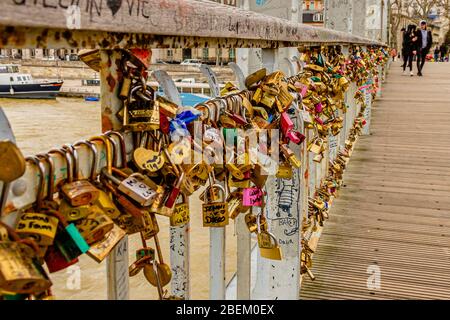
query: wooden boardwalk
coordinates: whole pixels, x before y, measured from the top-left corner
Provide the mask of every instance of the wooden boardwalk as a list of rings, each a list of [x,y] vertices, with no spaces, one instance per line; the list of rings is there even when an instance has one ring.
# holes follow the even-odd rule
[[[383,89],[383,97],[376,102],[373,109],[371,135],[359,139],[345,176],[345,185],[339,197],[334,203],[313,261],[313,272],[317,279],[313,282],[306,277],[301,292],[301,299],[450,299],[450,63],[426,63],[423,78],[402,76],[399,63],[394,63]],[[367,282],[371,274],[368,270],[376,270],[378,265],[380,272],[380,289],[368,287]]]

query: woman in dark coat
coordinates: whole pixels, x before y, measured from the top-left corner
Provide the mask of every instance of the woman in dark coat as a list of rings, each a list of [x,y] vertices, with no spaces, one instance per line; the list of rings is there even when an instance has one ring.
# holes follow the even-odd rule
[[[403,48],[405,56],[405,60],[403,66],[403,74],[406,74],[406,67],[408,66],[410,70],[410,75],[412,76],[414,75],[412,71],[412,64],[414,55],[416,55],[419,48],[418,37],[417,39],[416,32],[416,26],[411,24],[412,25],[409,25],[404,35],[403,40]]]

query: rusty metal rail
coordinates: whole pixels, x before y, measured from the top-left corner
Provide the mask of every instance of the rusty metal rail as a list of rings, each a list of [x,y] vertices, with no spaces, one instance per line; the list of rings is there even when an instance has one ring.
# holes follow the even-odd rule
[[[1,0],[2,14],[0,18],[0,46],[4,48],[32,47],[37,48],[101,48],[105,49],[138,47],[143,48],[188,48],[209,47],[232,48],[268,48],[295,47],[299,45],[338,44],[383,45],[384,44],[347,33],[290,22],[285,20],[207,1],[149,0],[141,3],[140,7],[133,1],[108,1],[108,5],[97,0],[91,0],[79,6],[69,5],[69,2],[51,0],[37,3],[27,0]]]
[[[318,45],[342,45],[347,54],[350,45],[360,45],[364,47],[381,46],[385,44],[345,33],[319,28],[314,28],[243,10],[205,1],[150,0],[143,2],[139,10],[133,5],[134,1],[109,1],[101,6],[99,1],[91,0],[79,6],[59,1],[34,2],[26,0],[0,0],[2,12],[0,19],[0,48],[100,48],[101,59],[100,63],[101,95],[103,131],[120,130],[121,124],[115,115],[123,105],[117,94],[121,77],[118,67],[121,56],[120,51],[106,49],[131,48],[188,48],[207,47],[230,48],[262,48],[261,65],[271,72],[279,68],[283,58],[292,59],[281,48]],[[279,223],[269,215],[270,224],[282,246],[286,259],[280,263],[258,258],[258,277],[255,290],[257,294],[252,294],[251,269],[255,264],[251,263],[250,237],[241,218],[237,233],[242,245],[238,249],[238,275],[235,289],[238,298],[298,299],[300,288],[300,235],[299,226],[307,209],[307,201],[326,173],[326,165],[316,165],[304,146],[293,150],[302,156],[303,167],[297,171],[293,196],[302,200],[290,205],[294,228]],[[171,260],[173,275],[171,287],[172,293],[186,299],[190,299],[189,238],[189,225],[181,228],[171,228]],[[108,259],[108,299],[129,299],[128,277],[128,244],[125,238]],[[226,298],[225,265],[225,236],[223,230],[215,230],[211,232],[210,257],[210,298],[221,299]],[[11,193],[8,199],[9,210],[16,212],[36,201],[37,175],[36,170],[28,170],[20,183],[25,184],[25,191],[19,195]],[[359,106],[350,94],[346,100],[352,111],[345,116],[345,129],[327,154],[327,162],[344,143],[354,119],[359,111]],[[277,208],[277,186],[273,178],[268,189],[271,209]],[[80,166],[84,177],[91,159],[87,150],[80,149]],[[55,165],[58,183],[64,176],[63,162],[56,160]],[[303,122],[297,117],[295,125],[309,137],[313,134],[303,127]],[[284,70],[287,75],[296,68],[290,64],[291,70]],[[127,146],[130,152],[133,144],[128,139]],[[365,92],[367,99],[371,102],[371,93]],[[5,218],[12,224],[13,214]],[[319,238],[320,231],[310,236]],[[102,161],[97,170],[106,164]],[[358,89],[352,84],[353,92]],[[105,151],[99,146],[100,153]]]

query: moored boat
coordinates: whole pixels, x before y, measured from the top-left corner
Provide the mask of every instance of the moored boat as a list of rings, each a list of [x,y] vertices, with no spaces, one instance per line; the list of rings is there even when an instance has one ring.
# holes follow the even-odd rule
[[[56,98],[63,84],[63,80],[34,80],[30,74],[22,73],[19,72],[19,65],[11,64],[0,65],[0,97],[9,98],[23,98],[46,99]]]

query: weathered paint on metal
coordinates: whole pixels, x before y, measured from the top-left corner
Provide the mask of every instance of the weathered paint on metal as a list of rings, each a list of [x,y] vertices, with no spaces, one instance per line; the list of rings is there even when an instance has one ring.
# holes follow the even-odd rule
[[[101,6],[94,0],[88,8],[74,5],[69,8],[63,7],[61,1],[51,6],[24,0],[24,1],[1,0],[0,3],[4,14],[0,17],[0,46],[4,48],[24,48],[28,47],[39,48],[123,48],[127,47],[158,48],[170,47],[174,48],[219,47],[223,48],[242,47],[258,47],[265,48],[294,47],[300,44],[319,44],[366,43],[381,44],[367,39],[349,34],[301,24],[212,2],[201,2],[190,0],[181,1],[171,0],[149,0],[141,3],[141,12],[137,12],[133,1],[121,6],[119,1],[108,1],[109,6]],[[117,5],[117,12],[111,9],[112,4]],[[47,19],[49,15],[53,16],[51,20]]]

